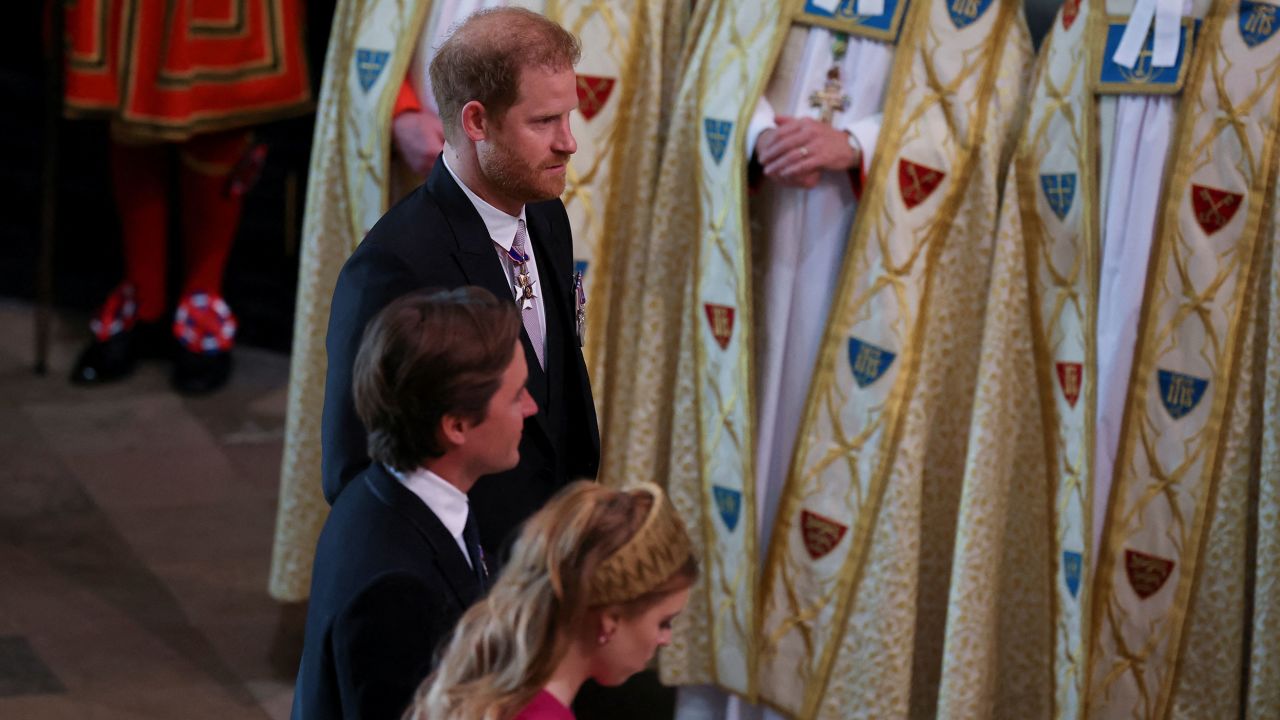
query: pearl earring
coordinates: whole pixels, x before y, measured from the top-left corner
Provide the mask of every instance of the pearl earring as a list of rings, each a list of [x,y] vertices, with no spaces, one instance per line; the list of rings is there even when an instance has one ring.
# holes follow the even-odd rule
[[[604,646],[609,640],[609,635],[603,633],[599,635],[598,640],[599,645]]]

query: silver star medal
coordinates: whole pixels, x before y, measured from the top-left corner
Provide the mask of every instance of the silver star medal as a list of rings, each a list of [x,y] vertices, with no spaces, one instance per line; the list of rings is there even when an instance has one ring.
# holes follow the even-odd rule
[[[585,346],[586,317],[585,305],[586,307],[586,300],[583,285],[583,273],[580,271],[573,274],[573,285],[576,303],[576,312],[575,316],[576,332],[580,347]]]
[[[515,291],[517,292],[517,299],[522,302],[522,310],[527,310],[533,307],[533,300],[537,297],[534,292],[534,285],[536,281],[532,279],[531,275],[524,271],[522,271],[517,274]]]

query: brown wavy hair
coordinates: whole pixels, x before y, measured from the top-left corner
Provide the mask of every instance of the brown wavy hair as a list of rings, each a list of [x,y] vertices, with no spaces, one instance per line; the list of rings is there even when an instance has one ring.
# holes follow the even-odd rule
[[[444,415],[453,415],[478,423],[485,419],[487,408],[517,350],[521,323],[515,303],[500,301],[482,287],[465,287],[452,290],[420,290],[402,296],[380,311],[367,326],[353,367],[354,408],[368,432],[368,452],[372,459],[402,472],[419,467],[426,459],[444,454],[438,430]]]
[[[636,535],[653,505],[654,496],[643,490],[622,491],[581,480],[566,487],[525,524],[510,560],[486,598],[466,611],[432,673],[419,688],[403,720],[510,720],[543,688],[566,653],[570,642],[568,630],[583,621],[593,607],[590,586],[596,569]],[[691,586],[698,576],[697,558],[690,552],[670,577],[616,607],[628,618],[643,612],[668,594]]]

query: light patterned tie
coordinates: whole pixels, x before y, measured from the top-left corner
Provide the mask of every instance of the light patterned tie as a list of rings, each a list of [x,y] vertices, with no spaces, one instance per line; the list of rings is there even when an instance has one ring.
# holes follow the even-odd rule
[[[536,295],[527,304],[517,297],[517,302],[520,306],[524,327],[531,343],[540,366],[545,368],[544,353],[544,340],[537,312],[537,300]],[[512,247],[515,254],[525,258],[529,257],[526,248],[527,238],[526,225],[524,219],[519,219],[517,231]],[[530,272],[527,262],[516,264],[516,271],[517,275]]]

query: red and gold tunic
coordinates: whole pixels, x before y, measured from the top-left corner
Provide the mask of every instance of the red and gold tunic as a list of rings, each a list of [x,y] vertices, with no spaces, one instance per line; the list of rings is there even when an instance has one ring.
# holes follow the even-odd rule
[[[302,28],[302,6],[297,0],[74,0],[66,4],[67,52],[65,110],[69,117],[104,116],[112,120],[117,134],[144,140],[183,140],[195,134],[246,126],[309,112],[312,107]]]

